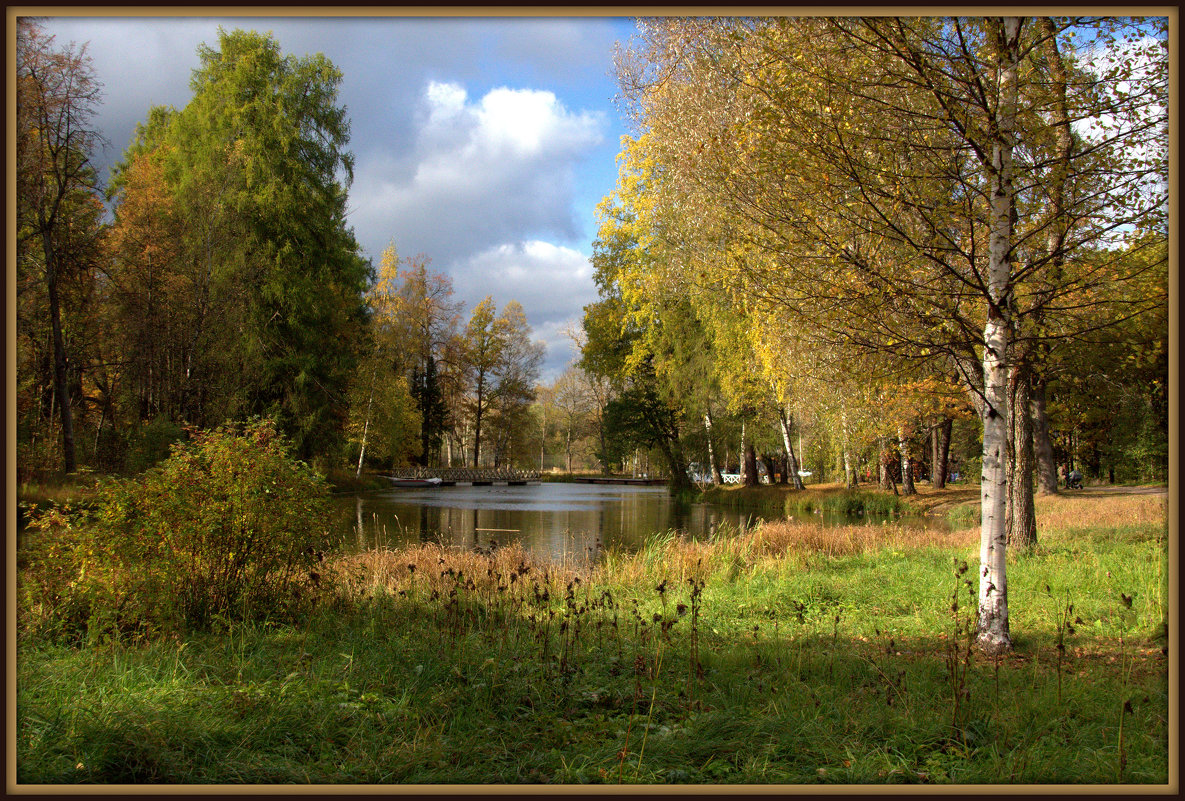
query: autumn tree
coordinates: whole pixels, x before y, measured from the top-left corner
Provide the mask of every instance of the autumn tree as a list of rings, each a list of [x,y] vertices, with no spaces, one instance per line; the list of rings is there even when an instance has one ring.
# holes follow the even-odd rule
[[[1065,302],[1072,296],[1103,309],[1113,296],[1095,289],[1132,276],[1074,265],[1073,256],[1104,242],[1117,225],[1140,223],[1164,204],[1157,176],[1162,174],[1163,72],[1155,21],[1143,24],[1153,33],[1143,51],[1152,66],[1152,79],[1136,93],[1111,91],[1134,73],[1132,59],[1077,84],[1071,98],[1076,123],[1113,119],[1119,122],[1077,150],[1064,148],[1065,102],[1047,27],[1016,18],[961,19],[849,18],[835,20],[777,18],[766,20],[660,20],[644,23],[641,45],[621,59],[619,73],[639,126],[655,143],[648,148],[670,208],[680,209],[687,240],[707,244],[725,227],[732,252],[741,245],[761,258],[722,259],[716,267],[734,289],[779,305],[788,319],[801,318],[820,339],[926,363],[935,360],[960,377],[984,425],[980,603],[980,642],[989,649],[1009,648],[1004,561],[1010,465],[1015,437],[1008,394],[1020,355],[1032,359],[1033,343],[1060,337],[1082,335],[1081,307]],[[1104,20],[1057,20],[1052,32],[1066,43],[1090,33],[1110,53],[1118,41]]]
[[[466,406],[473,426],[473,437],[472,466],[476,468],[480,463],[482,428],[488,414],[495,370],[501,357],[503,341],[496,319],[496,307],[491,297],[486,296],[474,309],[467,324],[465,334],[465,359],[469,390]]]
[[[594,406],[594,399],[590,390],[590,383],[579,367],[569,366],[555,381],[551,389],[551,404],[557,413],[557,423],[564,435],[565,471],[570,474],[573,470],[573,445],[583,435]]]
[[[93,254],[99,227],[98,180],[90,158],[102,140],[92,121],[102,92],[85,46],[57,46],[34,19],[23,17],[17,19],[16,66],[16,150],[17,245],[19,282],[22,291],[36,293],[23,299],[19,307],[27,316],[20,320],[23,334],[48,328],[52,383],[51,405],[59,414],[62,463],[66,474],[77,470],[74,410],[79,394],[70,390],[80,381],[69,349],[68,312],[63,301],[72,282],[88,283],[96,265]],[[40,305],[33,299],[44,291],[45,305],[34,320],[27,314]],[[21,365],[24,370],[39,370],[36,360]]]
[[[360,476],[368,450],[384,456],[393,466],[403,463],[420,454],[422,421],[401,361],[408,346],[406,308],[397,289],[400,263],[396,247],[392,242],[383,252],[374,284],[367,293],[368,327],[368,346],[364,351],[351,386],[349,433],[359,450],[355,475]]]
[[[169,350],[172,381],[185,405],[178,414],[186,422],[203,426],[253,414],[276,415],[304,458],[335,449],[348,414],[348,391],[365,329],[364,295],[370,269],[346,223],[346,188],[352,178],[353,158],[347,151],[349,123],[336,95],[342,74],[321,54],[302,58],[283,55],[275,38],[248,31],[220,32],[217,47],[202,46],[191,82],[193,98],[182,110],[153,110],[116,174],[116,212],[124,229],[117,271],[130,283],[157,254],[143,247],[152,240],[143,225],[182,225],[172,264],[160,268],[178,277],[185,290],[177,293],[169,313],[186,323],[162,346]],[[154,207],[153,192],[164,202]]]
[[[454,290],[451,279],[447,275],[430,271],[428,257],[422,254],[403,263],[383,289],[391,296],[393,325],[397,326],[400,344],[391,354],[406,375],[420,415],[420,451],[422,464],[431,464],[439,460],[443,439],[449,423],[442,366],[448,357],[447,352],[451,339],[457,335],[462,304],[453,299]]]
[[[527,432],[531,430],[529,410],[535,399],[535,390],[544,353],[544,345],[531,339],[532,332],[523,308],[518,301],[510,300],[504,306],[495,323],[501,342],[499,357],[494,369],[494,384],[489,408],[495,466],[513,462],[525,456],[524,448],[528,439]]]

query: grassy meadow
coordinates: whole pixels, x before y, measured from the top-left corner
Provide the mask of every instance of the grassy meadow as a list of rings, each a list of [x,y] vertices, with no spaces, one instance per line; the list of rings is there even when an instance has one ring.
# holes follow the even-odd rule
[[[638,553],[610,552],[595,566],[542,564],[514,545],[487,552],[455,551],[430,545],[325,557],[318,580],[325,592],[313,610],[299,620],[226,623],[191,634],[72,642],[40,633],[32,608],[18,609],[16,757],[19,783],[478,784],[566,783],[681,784],[1164,784],[1170,781],[1167,528],[1165,495],[1085,493],[1038,499],[1039,546],[1009,560],[1012,654],[994,659],[973,649],[978,532],[972,525],[947,531],[885,524],[825,528],[793,521],[770,522],[700,542],[658,534]],[[936,513],[962,498],[954,491],[920,500]]]

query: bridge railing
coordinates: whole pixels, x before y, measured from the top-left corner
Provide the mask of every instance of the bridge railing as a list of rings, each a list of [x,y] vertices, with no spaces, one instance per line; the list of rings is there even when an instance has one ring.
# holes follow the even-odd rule
[[[393,478],[412,479],[439,478],[443,481],[468,482],[483,481],[539,481],[540,471],[505,467],[499,468],[481,467],[477,468],[463,467],[422,467],[419,466],[392,471]]]

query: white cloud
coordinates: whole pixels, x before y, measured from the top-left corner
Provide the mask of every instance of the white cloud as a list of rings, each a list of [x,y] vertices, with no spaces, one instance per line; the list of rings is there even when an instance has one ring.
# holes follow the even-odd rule
[[[425,85],[420,101],[419,126],[412,151],[399,160],[375,150],[360,157],[351,194],[352,219],[362,243],[368,250],[393,237],[402,251],[427,252],[439,261],[450,262],[499,243],[541,234],[571,242],[581,233],[573,205],[575,169],[603,139],[604,118],[598,113],[570,113],[552,92],[524,89],[495,88],[475,103],[460,84],[432,80]]]
[[[498,245],[476,254],[454,268],[469,288],[465,293],[479,299],[488,294],[504,300],[516,299],[540,319],[566,318],[580,311],[581,307],[595,298],[588,256],[574,249],[540,241],[530,241],[522,243]]]
[[[425,91],[425,96],[430,110],[429,119],[429,125],[434,126],[443,124],[459,115],[463,111],[468,95],[464,88],[455,84],[431,81]]]
[[[452,267],[456,285],[470,309],[486,295],[492,296],[500,309],[509,300],[519,300],[530,318],[535,338],[544,342],[547,348],[543,379],[548,382],[561,372],[574,357],[567,331],[570,326],[579,326],[584,306],[596,300],[597,296],[592,280],[592,269],[588,256],[574,249],[537,240],[520,243],[495,245]]]

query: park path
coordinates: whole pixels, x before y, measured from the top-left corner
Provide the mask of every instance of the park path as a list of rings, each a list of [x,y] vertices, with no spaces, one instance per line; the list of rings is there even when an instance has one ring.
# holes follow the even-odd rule
[[[1167,495],[1167,486],[1089,486],[1082,490],[1060,490],[1064,494],[1082,494],[1087,496],[1100,495]]]
[[[979,487],[949,487],[945,490],[935,492],[919,488],[919,495],[910,499],[913,504],[920,507],[926,516],[942,516],[955,506],[976,502],[979,497]],[[1163,485],[1123,486],[1098,485],[1100,486],[1088,486],[1082,490],[1072,490],[1060,489],[1059,494],[1066,497],[1106,497],[1143,495],[1162,496],[1167,495],[1168,487]]]

